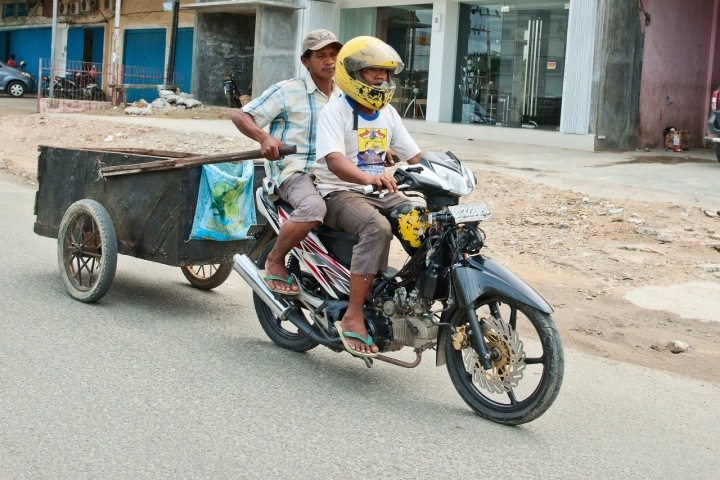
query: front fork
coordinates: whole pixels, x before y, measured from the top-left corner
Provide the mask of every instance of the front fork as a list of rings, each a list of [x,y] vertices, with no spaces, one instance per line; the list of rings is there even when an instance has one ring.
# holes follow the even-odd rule
[[[475,309],[474,304],[471,304],[466,310],[469,321],[472,334],[471,343],[472,347],[478,355],[478,358],[484,370],[489,370],[492,368],[490,363],[491,355],[489,348],[486,343],[482,331]]]

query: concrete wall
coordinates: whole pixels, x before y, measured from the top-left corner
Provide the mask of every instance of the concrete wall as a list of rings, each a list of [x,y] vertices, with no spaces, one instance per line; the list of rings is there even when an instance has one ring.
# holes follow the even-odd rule
[[[601,0],[598,4],[596,23],[596,38],[594,58],[592,94],[592,104],[590,116],[590,133],[600,137],[596,142],[596,150],[628,150],[637,148],[638,134],[640,89],[642,69],[643,36],[637,12],[638,4],[637,0]]]
[[[708,78],[705,98],[709,98],[712,91],[717,88],[720,88],[720,0],[714,0],[714,4],[712,16],[714,20],[712,27],[709,57],[710,61],[708,71]],[[706,102],[706,110],[704,118],[708,118],[710,109],[709,102]]]
[[[640,147],[661,147],[663,143],[663,129],[670,126],[690,131],[690,147],[698,147],[702,145],[708,117],[709,93],[708,83],[713,89],[720,85],[720,50],[716,49],[717,37],[713,39],[713,28],[717,29],[718,17],[716,9],[719,0],[645,0],[645,8],[652,16],[650,25],[645,27],[645,42],[641,94],[639,140]]]
[[[294,77],[296,73],[297,50],[295,45],[299,35],[299,11],[293,9],[258,6],[257,11],[255,30],[255,45],[253,71],[253,98],[257,97],[270,86],[278,82]]]
[[[193,74],[192,78],[193,92],[198,100],[211,105],[227,106],[221,76],[235,71],[237,87],[242,90],[248,87],[253,75],[253,54],[255,41],[256,17],[225,13],[196,14],[193,59]]]

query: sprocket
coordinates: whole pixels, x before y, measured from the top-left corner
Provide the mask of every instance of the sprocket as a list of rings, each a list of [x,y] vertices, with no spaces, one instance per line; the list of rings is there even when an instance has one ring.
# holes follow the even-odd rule
[[[526,367],[523,344],[518,335],[510,325],[492,316],[484,321],[490,325],[483,335],[491,352],[495,351],[499,355],[491,361],[491,370],[483,369],[475,352],[470,346],[462,351],[463,361],[466,369],[472,376],[473,382],[483,389],[492,393],[502,394],[513,390],[523,377],[523,372]]]

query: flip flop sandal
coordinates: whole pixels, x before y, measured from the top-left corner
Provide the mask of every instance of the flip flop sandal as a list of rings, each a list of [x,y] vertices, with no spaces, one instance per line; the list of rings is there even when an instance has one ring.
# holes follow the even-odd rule
[[[334,323],[334,325],[338,332],[338,334],[346,350],[351,354],[358,357],[365,358],[372,358],[377,357],[379,353],[365,353],[359,352],[351,348],[346,338],[352,338],[357,339],[369,346],[373,345],[373,340],[369,333],[367,339],[365,339],[361,336],[353,332],[347,332],[343,331],[340,325],[342,323],[339,321]]]
[[[287,279],[281,277],[270,275],[266,275],[266,270],[259,270],[258,273],[260,279],[271,292],[276,294],[288,296],[297,296],[300,290],[296,291],[289,290],[291,291],[280,290],[272,288],[268,283],[270,281],[277,281],[285,283],[289,285],[293,285],[294,275],[289,275]]]

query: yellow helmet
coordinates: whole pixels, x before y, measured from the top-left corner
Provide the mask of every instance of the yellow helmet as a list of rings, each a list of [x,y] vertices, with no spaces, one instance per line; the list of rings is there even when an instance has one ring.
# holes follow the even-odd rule
[[[380,39],[368,36],[361,36],[352,39],[345,43],[338,55],[335,76],[335,82],[342,91],[357,103],[373,110],[379,110],[383,108],[390,102],[396,87],[392,76],[401,72],[405,65],[396,51]],[[361,78],[360,70],[367,67],[384,68],[388,70],[388,82],[378,86],[369,85]]]

